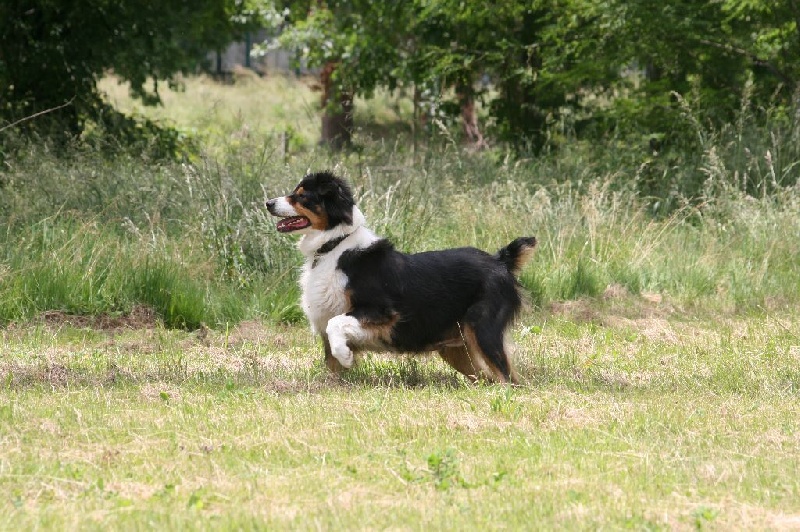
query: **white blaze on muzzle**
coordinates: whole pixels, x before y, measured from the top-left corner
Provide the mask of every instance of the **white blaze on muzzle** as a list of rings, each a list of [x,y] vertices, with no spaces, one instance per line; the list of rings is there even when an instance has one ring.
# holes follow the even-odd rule
[[[306,217],[299,214],[285,197],[280,197],[269,200],[266,204],[268,211],[275,216],[283,218],[277,222],[276,227],[279,232],[293,232],[305,229],[311,226],[311,221]]]
[[[267,201],[267,206],[270,213],[276,216],[286,217],[299,215],[297,212],[289,202],[286,197],[279,197]]]

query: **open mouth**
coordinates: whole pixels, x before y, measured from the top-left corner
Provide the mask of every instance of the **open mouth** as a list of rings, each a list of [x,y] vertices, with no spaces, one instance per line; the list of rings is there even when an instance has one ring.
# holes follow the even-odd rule
[[[309,219],[303,216],[290,216],[282,219],[278,221],[276,227],[279,232],[290,232],[302,229],[310,226],[311,222]]]

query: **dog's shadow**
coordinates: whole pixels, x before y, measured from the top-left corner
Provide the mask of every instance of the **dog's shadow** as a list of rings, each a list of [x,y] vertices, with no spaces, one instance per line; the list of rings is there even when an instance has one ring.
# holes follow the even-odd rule
[[[363,358],[351,369],[336,373],[337,379],[344,383],[351,385],[374,387],[403,388],[412,388],[431,387],[453,389],[468,387],[472,384],[464,377],[456,373],[444,363],[440,363],[431,357],[385,357],[378,355],[368,355]]]

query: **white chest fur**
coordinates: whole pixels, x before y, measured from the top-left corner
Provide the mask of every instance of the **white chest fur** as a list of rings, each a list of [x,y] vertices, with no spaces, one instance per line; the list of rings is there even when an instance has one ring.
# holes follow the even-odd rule
[[[354,224],[338,228],[336,233],[306,235],[299,243],[300,250],[306,257],[300,280],[300,285],[302,292],[302,308],[309,320],[315,333],[325,332],[328,321],[333,317],[347,312],[349,303],[344,293],[349,279],[337,266],[339,258],[345,250],[367,247],[379,239],[376,235],[363,225],[364,217],[358,209],[354,208],[353,214]],[[314,266],[315,252],[325,241],[344,235],[350,235],[332,250],[318,257]]]
[[[345,294],[345,288],[347,284],[347,276],[340,270],[335,267],[339,253],[321,258],[315,267],[311,268],[311,262],[306,261],[300,280],[300,284],[302,292],[302,308],[309,320],[315,333],[324,332],[328,321],[333,317],[346,312],[348,303]]]

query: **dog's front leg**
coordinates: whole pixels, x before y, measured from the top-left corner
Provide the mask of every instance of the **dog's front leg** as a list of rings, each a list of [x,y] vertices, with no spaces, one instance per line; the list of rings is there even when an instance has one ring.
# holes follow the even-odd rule
[[[323,341],[323,345],[325,357],[324,361],[326,366],[328,370],[334,373],[339,373],[344,369],[338,360],[333,356],[329,340],[327,335],[322,331],[321,336]]]
[[[358,319],[350,315],[342,314],[334,317],[329,320],[326,327],[326,332],[332,356],[345,368],[352,368],[354,361],[353,353],[350,346],[356,347],[366,341],[370,336],[369,332],[363,328]]]

